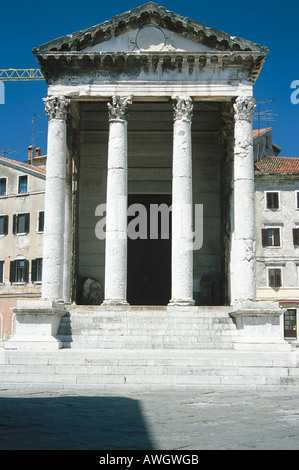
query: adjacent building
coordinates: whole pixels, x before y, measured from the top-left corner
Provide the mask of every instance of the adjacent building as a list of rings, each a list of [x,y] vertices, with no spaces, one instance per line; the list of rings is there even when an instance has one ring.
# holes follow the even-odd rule
[[[256,206],[257,248],[256,256],[257,268],[257,299],[278,301],[280,305],[287,308],[284,325],[284,334],[286,338],[297,339],[297,334],[299,298],[299,158],[291,158],[276,156],[266,156],[255,163],[255,192]]]
[[[12,309],[20,299],[39,299],[41,294],[43,245],[44,219],[44,200],[46,175],[44,162],[45,158],[40,155],[40,149],[37,149],[33,156],[33,147],[28,147],[28,159],[26,163],[16,161],[0,156],[0,342],[8,339],[14,331],[14,315]]]

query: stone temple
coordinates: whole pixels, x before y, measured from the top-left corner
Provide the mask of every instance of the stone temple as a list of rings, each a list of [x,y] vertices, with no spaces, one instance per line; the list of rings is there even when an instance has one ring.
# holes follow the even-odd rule
[[[48,96],[44,99],[48,120],[48,138],[42,296],[39,302],[20,301],[15,310],[17,320],[16,333],[6,344],[7,349],[50,350],[68,347],[103,348],[198,348],[273,351],[288,351],[290,346],[283,338],[282,321],[283,310],[276,303],[256,301],[255,213],[254,202],[254,167],[252,125],[255,104],[253,90],[268,52],[265,47],[205,26],[201,23],[178,15],[150,2],[95,26],[58,38],[33,50],[48,85]],[[186,321],[191,324],[187,334],[181,334]]]

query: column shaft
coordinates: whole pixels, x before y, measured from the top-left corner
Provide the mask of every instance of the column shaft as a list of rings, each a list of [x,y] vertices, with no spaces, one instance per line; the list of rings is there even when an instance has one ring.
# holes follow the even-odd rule
[[[193,239],[192,230],[192,156],[191,133],[191,122],[193,105],[191,97],[181,97],[175,98],[177,102],[174,108],[173,154],[172,198],[172,270],[171,299],[169,305],[193,305],[193,256],[192,243]]]
[[[113,97],[112,104],[108,104],[110,120],[109,127],[108,159],[107,178],[106,217],[106,236],[105,259],[105,295],[104,304],[109,305],[127,304],[127,193],[127,129],[126,112],[127,106],[130,102],[130,98],[123,98]]]
[[[66,162],[66,119],[67,107],[70,101],[62,97],[52,97],[44,100],[49,121],[48,126],[48,145],[47,156],[45,202],[45,219],[43,249],[43,267],[42,298],[45,300],[59,301],[63,299],[63,280],[64,248],[65,184]]]
[[[238,97],[234,105],[235,117],[235,126],[234,167],[234,223],[232,239],[231,292],[231,299],[232,303],[251,300],[255,300],[256,296],[256,273],[255,250],[255,213],[254,190],[254,163],[252,129],[252,124],[255,105],[255,98],[247,97]]]

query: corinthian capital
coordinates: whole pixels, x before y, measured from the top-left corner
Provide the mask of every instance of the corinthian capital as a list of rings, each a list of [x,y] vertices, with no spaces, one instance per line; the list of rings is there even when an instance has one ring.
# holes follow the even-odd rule
[[[59,119],[66,120],[68,108],[70,103],[70,99],[69,99],[64,96],[57,96],[55,97],[51,97],[43,99],[43,100],[45,104],[45,109],[49,120],[54,119]]]
[[[255,100],[253,97],[239,96],[236,100],[234,104],[235,118],[235,120],[244,120],[252,122],[255,108]]]
[[[109,120],[125,120],[126,118],[127,109],[128,105],[132,103],[132,96],[124,97],[113,96],[112,99],[112,103],[108,103]]]
[[[192,119],[193,111],[193,101],[191,97],[187,96],[177,97],[176,96],[172,98],[177,102],[174,105],[174,121],[179,120],[186,121],[191,123]]]

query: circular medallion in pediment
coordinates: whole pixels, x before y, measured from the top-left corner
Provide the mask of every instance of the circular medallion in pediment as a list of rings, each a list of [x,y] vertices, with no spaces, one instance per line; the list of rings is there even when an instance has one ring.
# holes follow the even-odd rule
[[[147,26],[140,29],[136,37],[136,43],[137,47],[141,50],[158,51],[162,50],[166,44],[166,37],[164,33],[160,28],[153,26]]]

